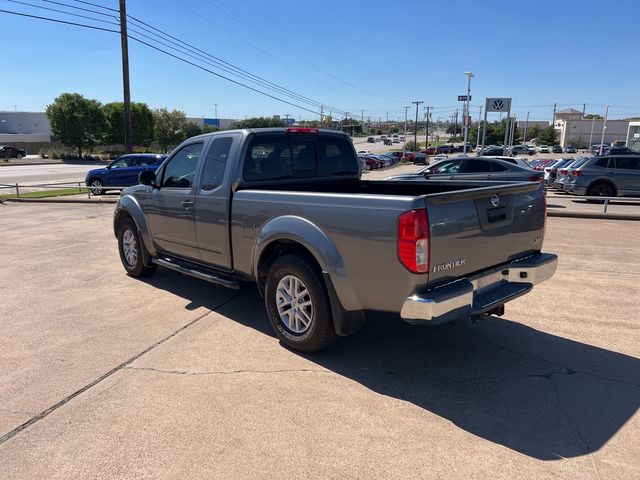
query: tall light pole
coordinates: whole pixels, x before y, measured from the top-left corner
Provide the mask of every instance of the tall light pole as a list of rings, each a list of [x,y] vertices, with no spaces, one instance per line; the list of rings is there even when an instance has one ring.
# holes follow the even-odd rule
[[[592,123],[590,136],[589,141],[588,149],[591,150],[592,146],[592,141],[594,129],[595,121],[595,116],[593,116],[592,119]]]
[[[217,108],[218,104],[216,104],[218,103],[214,104],[215,112],[215,119],[218,119],[218,113]]]
[[[416,105],[415,125],[414,136],[414,145],[416,149],[417,151],[418,149],[417,139],[418,121],[418,113],[419,105],[425,102],[421,101],[412,101],[411,103]]]
[[[526,118],[524,131],[523,138],[523,144],[527,143],[526,142],[526,135],[528,127],[529,116],[529,112],[527,112]]]
[[[603,145],[606,127],[608,112],[608,110],[610,106],[611,105],[607,104],[605,110],[604,120],[603,125],[601,137],[601,139],[599,151],[599,155],[602,155],[603,151]]]
[[[405,157],[406,149],[406,144],[407,124],[407,113],[409,108],[411,108],[410,106],[406,106],[404,107],[405,111],[404,130],[403,150],[403,158]]]
[[[426,106],[428,107],[425,107],[427,111],[426,114],[426,121],[425,144],[425,148],[428,147],[429,143],[429,133],[430,113],[430,109],[434,107]]]
[[[471,92],[471,80],[474,76],[470,70],[464,73],[468,77],[467,94],[465,103],[464,122],[464,136],[463,143],[464,141],[463,151],[463,155],[466,155],[468,148],[468,141],[469,119],[469,108]]]

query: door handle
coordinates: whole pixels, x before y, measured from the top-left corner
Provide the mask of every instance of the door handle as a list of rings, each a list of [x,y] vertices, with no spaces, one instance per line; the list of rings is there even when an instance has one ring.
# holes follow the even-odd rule
[[[182,201],[182,206],[186,208],[189,208],[194,206],[194,204],[193,200],[187,199]]]

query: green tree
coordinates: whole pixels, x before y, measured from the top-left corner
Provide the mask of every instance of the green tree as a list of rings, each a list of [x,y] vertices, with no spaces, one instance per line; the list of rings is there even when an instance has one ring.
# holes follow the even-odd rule
[[[133,144],[139,146],[149,146],[153,140],[155,119],[153,113],[145,103],[132,102],[131,106],[132,110],[132,122]],[[124,145],[124,106],[123,102],[111,102],[103,106],[103,109],[106,122],[106,134],[104,140],[105,144]]]
[[[175,110],[169,111],[165,108],[162,108],[154,110],[155,123],[154,132],[155,140],[166,154],[169,145],[176,145],[186,138],[186,134],[187,122],[185,113],[181,111]]]
[[[550,126],[541,130],[539,135],[538,140],[540,144],[553,145],[557,143],[557,135],[555,130],[553,126]]]
[[[527,138],[523,139],[525,144],[527,140],[530,140],[536,138],[540,135],[541,128],[537,125],[534,125],[527,129]]]
[[[603,119],[605,118],[601,115],[597,114],[588,114],[584,116],[584,119]]]
[[[185,136],[186,138],[190,138],[199,135],[203,133],[203,129],[202,126],[197,124],[193,122],[187,121],[184,128]]]
[[[53,103],[46,107],[46,114],[51,124],[52,132],[62,144],[73,148],[77,148],[78,154],[81,158],[83,149],[90,148],[100,143],[104,135],[105,127],[105,119],[100,101],[85,98],[81,95],[76,93],[64,93],[54,99]]]
[[[273,117],[253,117],[251,118],[236,122],[233,124],[233,128],[253,128],[276,127],[281,127],[285,126],[285,122],[280,119]]]

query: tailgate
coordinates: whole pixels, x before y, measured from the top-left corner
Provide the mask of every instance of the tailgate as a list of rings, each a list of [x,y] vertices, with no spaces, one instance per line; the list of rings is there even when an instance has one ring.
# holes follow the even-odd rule
[[[501,186],[491,186],[462,191],[456,191],[424,196],[430,223],[430,266],[428,283],[432,285],[441,283],[497,265],[542,249],[545,215],[545,193],[540,183],[512,183]]]

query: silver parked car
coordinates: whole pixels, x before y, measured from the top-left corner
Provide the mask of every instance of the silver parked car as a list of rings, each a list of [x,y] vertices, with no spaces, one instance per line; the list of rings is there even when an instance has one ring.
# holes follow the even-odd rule
[[[571,179],[565,186],[565,191],[576,195],[599,196],[609,197],[616,196],[640,196],[640,156],[615,156],[593,157],[589,158],[580,166],[572,172]]]
[[[389,177],[388,180],[413,180],[428,179],[439,180],[443,179],[450,180],[485,180],[512,181],[516,182],[525,181],[542,182],[544,172],[532,170],[528,167],[523,167],[518,164],[496,158],[486,157],[460,157],[453,159],[443,160],[414,173]]]

